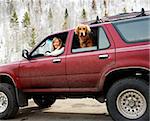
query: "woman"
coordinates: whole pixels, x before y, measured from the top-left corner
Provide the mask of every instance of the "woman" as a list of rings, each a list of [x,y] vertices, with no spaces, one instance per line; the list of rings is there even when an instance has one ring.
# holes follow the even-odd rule
[[[52,41],[52,48],[51,46],[52,50],[51,48],[51,53],[46,53],[46,55],[51,56],[49,55],[53,56],[56,56],[62,54],[64,51],[64,49],[62,41],[60,38],[54,37]]]

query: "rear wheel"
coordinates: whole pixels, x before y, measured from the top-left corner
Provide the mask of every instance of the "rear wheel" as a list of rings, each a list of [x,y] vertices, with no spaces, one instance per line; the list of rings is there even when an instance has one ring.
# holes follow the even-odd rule
[[[38,95],[33,97],[35,103],[41,108],[47,108],[51,106],[56,100],[56,99],[57,98],[46,95],[44,95],[40,96],[42,95]]]
[[[19,106],[17,104],[15,93],[14,89],[11,85],[3,83],[0,83],[0,119],[4,119],[13,118],[16,114],[18,112]]]
[[[148,121],[149,116],[148,115],[149,106],[148,105],[148,85],[144,80],[136,78],[125,78],[115,83],[109,90],[107,94],[107,107],[110,114],[115,121],[125,120],[126,121]]]

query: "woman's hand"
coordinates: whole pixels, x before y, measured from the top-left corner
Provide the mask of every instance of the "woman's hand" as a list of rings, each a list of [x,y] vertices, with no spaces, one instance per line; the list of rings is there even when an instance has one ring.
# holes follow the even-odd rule
[[[47,56],[49,56],[51,52],[50,51],[46,51],[45,54]]]

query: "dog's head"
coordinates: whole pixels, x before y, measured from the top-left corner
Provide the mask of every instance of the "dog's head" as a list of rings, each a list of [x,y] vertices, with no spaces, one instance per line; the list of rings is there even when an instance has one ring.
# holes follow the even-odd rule
[[[91,30],[89,26],[84,24],[81,24],[77,26],[76,25],[75,32],[79,37],[84,37],[88,34],[87,33],[91,32]]]

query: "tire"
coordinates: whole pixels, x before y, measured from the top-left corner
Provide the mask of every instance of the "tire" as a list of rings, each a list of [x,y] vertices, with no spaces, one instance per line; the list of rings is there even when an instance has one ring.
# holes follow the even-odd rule
[[[33,99],[36,104],[41,108],[47,108],[51,106],[56,100],[56,99],[57,98],[46,95],[41,95],[43,96],[39,95],[36,95],[38,96],[34,96]]]
[[[121,80],[116,82],[109,90],[107,94],[107,103],[106,101],[108,111],[112,118],[116,121],[148,121],[149,117],[149,108],[148,95],[149,90],[148,89],[148,85],[145,80],[137,78],[131,77],[129,78],[121,79]]]
[[[18,111],[19,107],[17,103],[17,102],[14,89],[13,86],[9,85],[10,84],[0,83],[0,119],[5,119],[14,118]]]

